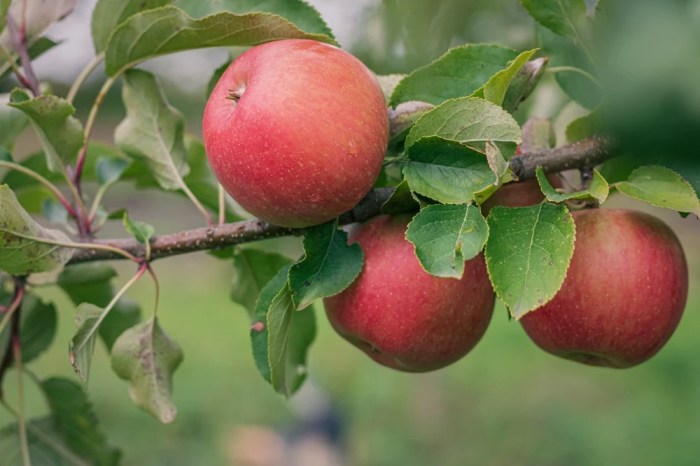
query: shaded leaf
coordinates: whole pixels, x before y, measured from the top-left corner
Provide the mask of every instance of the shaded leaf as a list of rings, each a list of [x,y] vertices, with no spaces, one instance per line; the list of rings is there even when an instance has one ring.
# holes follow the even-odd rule
[[[311,309],[296,312],[288,282],[289,267],[284,267],[263,289],[256,307],[251,334],[254,360],[259,371],[265,380],[269,382],[277,392],[286,395],[293,393],[300,387],[306,377],[306,359],[308,349],[315,337],[316,329],[315,318]]]
[[[607,182],[597,170],[593,169],[593,177],[588,188],[578,191],[569,193],[559,192],[554,188],[547,178],[542,168],[538,167],[536,171],[536,176],[541,189],[548,201],[558,203],[573,199],[595,199],[601,203],[605,202],[609,193],[609,187]]]
[[[233,272],[231,294],[231,299],[245,307],[252,317],[255,310],[255,304],[264,286],[278,273],[281,268],[290,264],[290,259],[277,253],[263,251],[252,249],[243,249],[239,248],[234,250],[233,257]]]
[[[396,87],[389,101],[390,107],[395,107],[400,103],[410,101],[422,101],[437,105],[447,100],[471,95],[491,79],[493,75],[508,67],[508,63],[517,57],[518,53],[514,50],[495,45],[481,44],[469,44],[453,48],[431,63],[414,71],[404,78]]]
[[[487,160],[484,155],[456,142],[448,141],[435,137],[428,137],[411,146],[408,152],[408,158],[403,167],[403,173],[409,186],[412,191],[442,203],[451,204],[460,204],[469,203],[474,197],[474,193],[481,191],[496,182],[496,177],[490,168]]]
[[[139,243],[145,244],[149,243],[155,232],[155,230],[153,226],[149,224],[131,219],[126,210],[123,215],[123,223],[125,231],[136,239]]]
[[[361,272],[363,264],[363,254],[358,243],[349,245],[346,232],[338,228],[338,219],[307,229],[304,238],[304,257],[289,269],[289,286],[297,309],[302,309],[311,304],[314,300],[335,295],[349,286]]]
[[[47,166],[52,171],[62,171],[66,163],[75,157],[83,142],[84,133],[81,123],[73,116],[75,109],[67,100],[53,95],[41,95],[32,99],[25,90],[15,89],[10,96],[11,101],[9,105],[25,113],[29,118],[40,139],[47,158]]]
[[[159,325],[158,321],[155,317],[125,331],[116,341],[112,349],[112,369],[121,378],[130,381],[130,395],[135,404],[149,413],[163,423],[168,423],[174,421],[176,414],[176,408],[172,402],[172,375],[183,359],[183,354],[178,344],[167,335]]]
[[[558,35],[575,39],[580,39],[581,34],[579,30],[586,19],[586,6],[584,0],[520,0],[521,4],[536,21]]]
[[[189,172],[184,145],[184,116],[168,103],[153,75],[144,71],[132,70],[124,76],[123,99],[128,114],[115,130],[115,142],[119,148],[131,157],[145,163],[161,187],[168,190],[182,189],[184,183],[182,177]]]
[[[324,34],[306,33],[287,20],[277,15],[268,13],[248,13],[240,15],[227,12],[218,13],[199,19],[194,19],[178,8],[171,5],[133,15],[116,29],[109,40],[105,53],[106,72],[110,76],[115,76],[138,63],[147,59],[179,51],[218,46],[250,46],[278,39],[297,38],[304,38],[333,43],[333,40]]]
[[[479,208],[473,205],[432,205],[425,208],[413,218],[406,232],[406,239],[414,245],[416,256],[425,270],[433,276],[443,277],[461,278],[464,270],[464,262],[473,258],[484,248],[488,235],[488,226],[486,221],[482,216]]]
[[[393,215],[413,211],[417,211],[419,208],[419,204],[413,196],[410,188],[408,182],[404,179],[395,187],[391,195],[381,206],[381,212],[384,214]]]
[[[508,307],[511,315],[517,319],[551,300],[563,284],[574,249],[575,228],[573,219],[566,206],[544,203],[528,207],[494,207],[488,216],[489,234],[485,250],[487,266],[490,278],[497,295]]]
[[[548,58],[538,58],[525,63],[512,79],[510,84],[503,99],[502,106],[508,112],[514,112],[525,99],[530,96],[544,74],[548,62]]]
[[[615,184],[616,188],[621,192],[631,197],[655,206],[663,207],[681,212],[694,213],[700,216],[700,202],[692,186],[676,172],[665,167],[652,165],[646,165],[638,168],[631,172],[627,180]]]
[[[27,420],[27,440],[32,466],[91,466],[88,462],[79,457],[72,452],[58,431],[53,417],[48,416],[36,419]],[[22,464],[21,442],[17,423],[13,423],[0,429],[0,449],[3,453],[0,457],[0,466],[17,466]]]
[[[0,269],[14,275],[22,275],[31,273],[51,271],[65,264],[72,257],[73,249],[46,243],[41,241],[56,241],[66,243],[71,241],[65,234],[57,230],[46,229],[34,221],[18,202],[16,196],[7,185],[0,185]]]
[[[9,94],[0,94],[0,127],[3,131],[0,131],[0,147],[5,149],[11,152],[15,140],[24,129],[28,122],[27,116],[22,112],[7,105],[9,101]]]
[[[75,453],[89,461],[90,465],[103,466],[117,466],[121,455],[119,451],[109,445],[104,434],[99,425],[91,404],[81,386],[73,381],[61,378],[48,378],[41,383],[41,387],[46,397],[53,416],[55,429],[68,447]]]
[[[100,185],[108,185],[117,182],[130,164],[129,161],[122,158],[116,157],[103,156],[97,160],[95,168],[95,173],[97,181]]]

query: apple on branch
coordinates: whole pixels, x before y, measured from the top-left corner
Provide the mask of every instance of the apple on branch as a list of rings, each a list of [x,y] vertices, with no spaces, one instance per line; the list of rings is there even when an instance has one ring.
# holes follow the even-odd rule
[[[356,228],[350,235],[350,241],[359,243],[364,253],[365,261],[362,273],[351,286],[339,294],[325,299],[324,303],[329,320],[336,331],[344,338],[362,350],[378,363],[401,371],[416,372],[430,371],[449,365],[467,354],[479,341],[485,332],[492,316],[495,298],[487,273],[483,255],[466,262],[462,279],[441,278],[430,275],[423,269],[415,254],[413,246],[404,236],[410,216],[387,217],[382,215]]]
[[[291,227],[304,227],[326,222],[353,208],[371,188],[380,171],[388,141],[389,122],[385,100],[376,78],[366,66],[352,55],[334,46],[310,40],[281,40],[257,46],[245,52],[227,68],[211,93],[203,116],[203,138],[210,165],[225,190],[247,211],[268,223]]]
[[[575,251],[563,286],[550,302],[524,316],[520,321],[527,334],[542,349],[558,356],[591,365],[624,368],[644,362],[658,352],[675,331],[684,310],[688,289],[688,269],[681,245],[673,231],[659,219],[648,214],[629,210],[603,209],[590,209],[573,212],[576,226]]]

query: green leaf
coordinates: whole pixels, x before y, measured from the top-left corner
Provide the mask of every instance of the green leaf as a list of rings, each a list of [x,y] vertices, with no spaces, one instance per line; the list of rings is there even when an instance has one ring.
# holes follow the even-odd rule
[[[22,362],[27,363],[32,361],[49,348],[54,340],[57,328],[57,313],[54,305],[40,300],[34,293],[27,293],[23,300],[21,309],[20,332],[20,337],[22,344]],[[0,336],[0,359],[7,346],[7,342],[9,338],[9,326],[6,326]]]
[[[28,122],[26,115],[20,111],[7,105],[9,101],[9,94],[0,94],[0,128],[3,128],[0,132],[0,147],[10,151],[12,150],[16,138],[22,133]]]
[[[521,143],[521,130],[514,118],[500,107],[483,99],[472,97],[467,97],[447,101],[421,116],[410,131],[405,143],[406,149],[422,138],[432,136],[438,136],[444,139],[455,141],[479,150],[483,150],[483,142],[490,140],[497,143],[501,142],[517,144]]]
[[[509,86],[503,99],[502,106],[505,110],[511,113],[517,109],[521,103],[529,97],[538,84],[546,69],[548,61],[544,58],[539,58],[527,62],[523,65],[513,78]]]
[[[270,383],[277,392],[288,396],[300,388],[307,375],[306,363],[307,351],[315,337],[316,329],[315,317],[311,309],[296,312],[288,282],[289,267],[284,267],[263,289],[256,307],[251,334],[254,359],[261,375]]]
[[[528,207],[494,207],[488,216],[489,236],[485,249],[486,261],[490,278],[497,295],[508,307],[511,315],[517,319],[551,300],[563,284],[574,249],[575,228],[573,219],[566,206],[544,203]]]
[[[95,168],[95,174],[98,183],[103,186],[112,184],[119,180],[130,164],[129,161],[118,157],[102,156],[97,160]]]
[[[487,160],[484,155],[456,142],[448,141],[436,137],[422,138],[418,143],[411,146],[408,152],[408,161],[404,162],[403,173],[409,186],[412,191],[442,203],[449,204],[462,204],[469,203],[474,197],[474,193],[481,191],[496,182],[496,177],[490,168]]]
[[[412,72],[397,85],[389,101],[390,107],[395,107],[400,103],[410,101],[422,101],[437,105],[447,100],[471,95],[491,79],[493,75],[507,68],[509,63],[517,57],[518,53],[514,50],[495,45],[479,44],[470,44],[451,49],[433,62]]]
[[[168,190],[182,189],[184,185],[183,176],[189,172],[184,145],[184,116],[168,103],[153,75],[144,71],[132,70],[125,75],[123,91],[123,100],[128,114],[115,130],[115,141],[118,147],[131,157],[145,163],[161,187]]]
[[[319,13],[315,8],[305,1],[301,0],[221,0],[214,2],[205,2],[198,0],[174,0],[173,4],[186,12],[191,16],[197,18],[225,11],[239,14],[257,12],[264,12],[273,13],[283,17],[305,32],[321,34],[333,38],[332,32]]]
[[[59,202],[49,198],[50,199],[45,199],[42,205],[42,215],[51,223],[61,225],[68,226],[69,218],[68,213],[62,204]]]
[[[538,43],[550,60],[550,68],[568,67],[572,69],[558,71],[555,76],[557,82],[564,92],[581,105],[589,109],[595,108],[600,102],[602,98],[602,94],[600,86],[588,76],[594,68],[586,53],[569,38],[561,37],[542,27],[537,28]]]
[[[461,278],[464,270],[464,262],[475,257],[483,248],[488,237],[488,226],[486,221],[482,216],[478,207],[464,204],[462,205],[432,205],[425,208],[413,218],[406,232],[406,239],[414,245],[416,256],[425,270],[433,276],[443,277]]]
[[[0,269],[14,275],[22,275],[31,273],[51,271],[65,264],[73,254],[73,249],[45,243],[45,241],[71,242],[69,238],[62,232],[57,230],[46,229],[34,221],[18,202],[16,196],[7,185],[0,185]]]
[[[58,172],[64,170],[64,165],[75,157],[83,142],[84,135],[81,123],[73,116],[75,109],[67,100],[53,95],[42,95],[32,99],[24,90],[16,89],[10,95],[11,102],[9,105],[25,113],[29,118],[31,123],[39,137],[46,155],[48,168],[52,171]]]
[[[133,15],[139,12],[159,7],[171,3],[171,0],[99,0],[95,6],[92,16],[91,28],[94,46],[96,53],[104,51],[114,30],[127,19]]]
[[[692,186],[676,172],[665,167],[653,165],[647,165],[635,169],[629,176],[628,181],[619,182],[614,185],[619,191],[631,197],[645,202],[649,204],[682,212],[693,213],[700,215],[700,202]]]
[[[548,201],[558,203],[573,199],[578,199],[582,200],[589,199],[595,199],[601,203],[605,202],[609,194],[609,186],[606,180],[597,170],[593,169],[593,177],[588,188],[583,190],[569,193],[558,192],[549,181],[542,168],[538,167],[536,171],[536,176],[541,189]]]
[[[536,21],[558,35],[574,39],[580,39],[580,34],[579,30],[586,19],[586,6],[584,0],[520,0],[523,6]]]
[[[345,231],[338,229],[338,219],[310,228],[306,232],[304,238],[304,257],[290,268],[289,275],[289,284],[297,309],[302,309],[311,304],[314,300],[335,295],[349,286],[361,272],[363,265],[363,254],[359,244],[348,245],[348,237]]]
[[[199,19],[194,19],[178,8],[171,5],[133,15],[116,29],[110,39],[105,52],[105,61],[106,71],[109,76],[115,76],[127,69],[147,59],[170,53],[206,47],[223,46],[250,46],[278,39],[303,38],[333,43],[332,39],[324,34],[306,33],[287,20],[275,14],[257,12],[239,15],[226,12],[222,12]]]
[[[392,215],[419,210],[419,204],[413,196],[408,183],[405,178],[395,187],[391,195],[381,206],[381,212],[384,214]]]
[[[61,378],[48,378],[41,383],[41,387],[45,395],[52,413],[56,430],[71,450],[92,464],[98,466],[117,466],[121,455],[119,451],[109,445],[103,432],[100,427],[96,416],[86,394],[80,385],[72,381]]]
[[[85,460],[74,454],[61,436],[56,427],[54,418],[49,416],[36,419],[27,420],[27,440],[32,466],[88,466]],[[3,453],[0,457],[0,466],[17,466],[23,464],[19,431],[17,423],[13,423],[4,427],[0,431],[0,449]]]
[[[130,394],[135,404],[149,413],[163,423],[168,423],[174,421],[177,409],[172,402],[172,379],[173,373],[182,362],[183,354],[178,344],[167,335],[159,325],[158,320],[154,317],[125,331],[116,341],[112,349],[112,369],[120,378],[131,381]]]
[[[568,143],[573,143],[592,136],[601,132],[601,125],[598,119],[598,110],[594,110],[588,114],[574,120],[566,126],[566,139]]]
[[[537,51],[537,49],[527,51],[523,52],[510,62],[507,68],[496,73],[486,82],[481,93],[485,99],[499,106],[503,104],[507,92],[511,84],[524,65],[528,62]]]
[[[113,267],[103,263],[85,263],[73,265],[64,269],[58,276],[57,285],[64,290],[74,304],[89,303],[101,308],[106,307],[116,293],[110,281],[117,275]],[[137,324],[140,320],[140,308],[136,303],[126,297],[122,296],[104,319],[99,328],[99,334],[109,350],[120,334],[127,329]]]
[[[264,286],[284,267],[291,263],[290,259],[277,253],[263,251],[252,249],[239,249],[234,249],[233,260],[233,273],[231,293],[231,299],[246,308],[252,317],[254,313],[256,302]]]
[[[139,242],[143,244],[149,243],[155,232],[154,227],[144,222],[132,220],[126,211],[123,213],[123,223],[125,231],[132,236]]]
[[[81,380],[85,383],[88,381],[91,362],[98,333],[93,329],[98,325],[100,317],[104,310],[92,304],[87,303],[79,304],[75,317],[75,323],[78,329],[76,333],[71,340],[69,346],[70,363]]]

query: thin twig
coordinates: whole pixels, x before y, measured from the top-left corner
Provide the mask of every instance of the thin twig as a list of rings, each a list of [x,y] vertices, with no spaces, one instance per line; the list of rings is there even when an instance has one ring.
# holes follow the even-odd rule
[[[57,199],[63,206],[71,217],[77,218],[77,213],[66,197],[63,194],[56,186],[43,176],[32,170],[14,162],[0,161],[0,167],[4,167],[10,169],[15,170],[35,179],[41,184],[52,192]]]
[[[24,27],[20,30],[12,17],[8,15],[7,20],[7,28],[14,47],[20,57],[20,59],[26,80],[26,83],[21,83],[30,90],[35,97],[40,94],[39,84],[31,64],[31,59],[28,52]]]

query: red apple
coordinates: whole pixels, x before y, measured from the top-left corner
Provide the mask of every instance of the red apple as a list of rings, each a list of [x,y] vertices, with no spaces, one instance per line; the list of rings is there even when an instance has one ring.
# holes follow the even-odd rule
[[[671,229],[659,219],[644,213],[626,210],[591,209],[574,212],[576,231],[575,251],[564,284],[553,300],[538,309],[527,314],[520,320],[526,332],[537,345],[547,352],[585,364],[621,368],[633,366],[651,358],[668,341],[679,323],[686,301],[688,286],[688,273],[685,255],[677,238]]]
[[[371,188],[380,171],[388,140],[388,118],[385,100],[374,75],[355,57],[337,47],[310,40],[281,40],[251,48],[234,61],[223,74],[211,94],[205,108],[202,127],[204,142],[210,165],[223,187],[241,206],[264,221],[282,226],[303,227],[325,222],[352,208]]]
[[[428,274],[416,258],[413,246],[404,237],[410,217],[404,216],[396,217],[380,216],[360,226],[350,234],[350,242],[360,243],[365,259],[363,270],[357,280],[348,288],[336,296],[325,299],[325,308],[331,324],[340,335],[362,350],[378,363],[401,371],[418,372],[434,370],[450,364],[461,358],[475,346],[485,332],[491,318],[495,300],[482,255],[465,263],[465,270],[461,279],[435,277]]]

